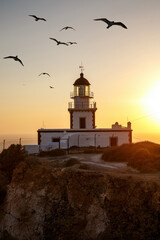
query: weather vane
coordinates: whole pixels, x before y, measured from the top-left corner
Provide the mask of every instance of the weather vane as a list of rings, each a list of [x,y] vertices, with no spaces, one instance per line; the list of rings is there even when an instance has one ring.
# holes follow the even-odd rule
[[[81,69],[81,73],[83,73],[84,69],[84,66],[82,65],[82,61],[81,64],[79,67]]]

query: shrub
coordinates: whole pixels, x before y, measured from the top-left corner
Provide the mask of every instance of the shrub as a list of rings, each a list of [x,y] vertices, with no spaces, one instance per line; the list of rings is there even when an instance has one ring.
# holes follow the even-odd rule
[[[131,144],[124,144],[119,147],[113,147],[107,148],[104,152],[102,156],[102,159],[106,161],[117,162],[127,162],[127,161],[129,158],[133,150],[133,145]]]
[[[37,155],[41,157],[50,156],[61,156],[66,155],[66,151],[63,149],[53,149],[55,150],[45,151],[39,151],[41,152]]]
[[[80,161],[78,159],[74,158],[72,158],[68,159],[68,160],[64,162],[64,166],[66,167],[70,167],[77,164],[80,164]]]
[[[16,167],[21,161],[24,161],[26,154],[22,146],[18,144],[16,145],[12,144],[8,149],[4,149],[0,155],[0,170],[4,172],[11,181],[13,171]]]
[[[140,143],[130,144],[125,144],[118,147],[113,147],[106,149],[101,158],[105,160],[105,161],[120,162],[127,162],[128,166],[130,166],[142,172],[147,172],[160,171],[160,145],[158,144],[153,143],[149,142],[138,142]]]
[[[80,163],[79,169],[89,170],[87,169],[89,169],[89,165],[88,165],[84,163],[82,163],[81,165]]]
[[[88,146],[90,147],[84,147],[82,148],[84,153],[102,153],[103,152],[102,148],[93,146]]]

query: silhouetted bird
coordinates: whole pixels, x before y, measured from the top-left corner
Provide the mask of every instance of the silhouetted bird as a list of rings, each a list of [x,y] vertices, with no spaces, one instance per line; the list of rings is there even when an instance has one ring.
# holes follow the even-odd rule
[[[98,19],[93,19],[96,21],[102,21],[108,24],[107,28],[109,28],[114,25],[117,25],[122,27],[126,29],[128,28],[121,22],[118,22],[110,21],[105,18],[100,18]]]
[[[51,89],[55,87],[49,86]]]
[[[58,45],[62,44],[68,46],[68,44],[64,42],[59,41],[54,38],[50,38],[50,39],[55,41],[57,44]]]
[[[74,44],[78,44],[75,42],[67,42],[71,45]]]
[[[38,17],[34,15],[28,15],[34,18],[36,20],[34,21],[38,21],[41,20],[46,21],[46,19]]]
[[[16,60],[14,61],[19,61],[22,65],[23,67],[24,65],[20,59],[19,60],[18,56],[8,56],[3,58],[6,59],[10,58]]]
[[[41,75],[48,75],[50,78],[50,75],[48,73],[44,72],[40,74],[39,73],[39,77]]]
[[[75,30],[73,27],[67,26],[65,27],[64,27],[59,31],[70,29]]]

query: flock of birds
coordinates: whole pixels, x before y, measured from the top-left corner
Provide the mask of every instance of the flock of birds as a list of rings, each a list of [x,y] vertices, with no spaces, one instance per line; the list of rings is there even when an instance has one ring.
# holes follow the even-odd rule
[[[102,21],[106,23],[107,25],[106,29],[107,28],[108,30],[111,26],[116,25],[121,27],[127,29],[126,25],[125,25],[121,22],[117,22],[107,20],[109,19],[104,18],[97,18],[99,19],[94,19],[94,21]],[[73,44],[77,44],[77,42],[63,42],[58,40],[54,38],[51,38],[50,36],[50,40],[56,41],[57,45],[61,45],[60,44],[68,46]],[[6,59],[12,59],[19,62],[23,67],[24,65],[21,59],[16,56],[7,56],[3,58]],[[36,22],[37,21],[48,21],[44,18],[38,17],[35,15],[29,15],[29,16],[34,18]],[[65,30],[66,30],[70,29],[75,31],[76,30],[72,27],[70,26],[66,26],[61,29],[60,30],[60,31]],[[46,72],[42,72],[39,76],[44,75],[46,75],[50,77],[50,74]],[[54,88],[53,86],[49,86],[50,88]]]

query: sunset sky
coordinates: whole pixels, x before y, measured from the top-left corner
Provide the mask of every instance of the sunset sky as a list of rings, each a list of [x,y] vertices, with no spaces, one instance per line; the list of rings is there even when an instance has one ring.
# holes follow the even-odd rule
[[[69,128],[68,102],[72,101],[69,93],[73,91],[73,84],[79,76],[81,61],[84,67],[84,76],[91,84],[91,90],[94,94],[94,99],[97,103],[96,124],[97,128],[110,128],[113,123],[118,122],[123,125],[127,126],[127,121],[131,121],[133,130],[133,140],[152,140],[160,143],[160,24],[160,0],[83,0],[79,1],[75,0],[0,0],[0,31],[1,35],[0,56],[0,134],[8,134],[35,133],[40,127],[51,128]],[[128,29],[117,26],[106,29],[107,25],[103,22],[92,20],[96,18],[106,18],[111,20],[124,22]],[[74,41],[78,43],[70,46],[61,45],[57,46],[55,42],[49,39],[51,37],[65,42]],[[2,59],[8,55],[18,56],[24,64],[24,68],[20,63],[10,59]],[[30,14],[45,18],[47,21],[35,21]],[[70,29],[61,31],[59,30],[66,26],[72,26],[76,31]],[[43,72],[48,72],[51,77],[45,75],[37,76]],[[155,138],[150,139],[150,134],[156,134]],[[54,86],[53,90],[48,86]]]

